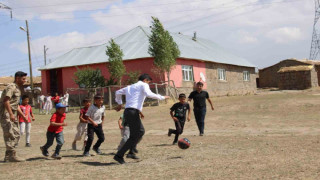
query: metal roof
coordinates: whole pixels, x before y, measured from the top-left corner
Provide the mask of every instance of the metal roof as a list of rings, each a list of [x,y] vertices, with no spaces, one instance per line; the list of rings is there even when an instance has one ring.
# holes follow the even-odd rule
[[[188,36],[177,33],[170,33],[174,40],[177,44],[181,52],[180,57],[181,58],[200,60],[219,63],[241,66],[250,67],[257,67],[244,59],[239,57],[228,52],[213,42],[202,38],[197,38],[195,42],[190,35]],[[70,51],[65,54],[58,57],[52,62],[39,69],[41,70],[54,69],[59,68],[76,66],[92,64],[103,63],[108,61],[108,57],[105,52],[106,50],[106,46],[110,43],[104,43],[104,44],[93,46],[77,48]],[[129,60],[151,57],[148,52],[149,41],[148,36],[152,34],[150,28],[139,26],[115,38],[114,39],[123,51],[124,55],[123,59],[124,61]]]

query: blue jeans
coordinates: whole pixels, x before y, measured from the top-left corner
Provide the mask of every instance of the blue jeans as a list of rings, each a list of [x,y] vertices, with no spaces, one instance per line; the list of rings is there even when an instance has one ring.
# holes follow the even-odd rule
[[[194,114],[196,121],[200,134],[203,134],[204,132],[204,127],[205,123],[204,123],[206,112],[206,107],[195,107],[194,110]]]
[[[47,135],[46,133],[47,138],[47,142],[43,147],[46,152],[52,145],[54,141],[54,138],[56,138],[57,144],[55,151],[55,154],[59,155],[60,150],[62,146],[64,143],[64,139],[63,132],[57,133],[47,131]]]

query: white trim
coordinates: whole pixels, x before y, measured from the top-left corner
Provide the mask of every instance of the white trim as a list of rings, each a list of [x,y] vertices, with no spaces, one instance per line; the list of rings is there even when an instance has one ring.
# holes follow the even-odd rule
[[[193,66],[187,65],[182,65],[182,77],[183,81],[194,81]]]
[[[249,71],[243,71],[243,81],[250,81],[250,75]]]
[[[218,80],[226,81],[226,73],[225,69],[218,68],[217,70],[218,74]]]

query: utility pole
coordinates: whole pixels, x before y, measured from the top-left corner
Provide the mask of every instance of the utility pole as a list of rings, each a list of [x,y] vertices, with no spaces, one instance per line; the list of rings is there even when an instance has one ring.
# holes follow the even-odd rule
[[[46,66],[46,52],[47,52],[49,48],[46,48],[45,44],[44,46],[44,63]]]
[[[318,58],[320,51],[320,30],[318,21],[320,17],[320,4],[319,0],[315,0],[315,17],[314,21],[313,32],[311,46],[310,55],[309,59],[314,60],[316,60]]]
[[[4,4],[2,3],[0,3],[0,9],[5,9],[10,10],[10,15],[12,21],[12,9]]]
[[[28,22],[26,19],[26,27],[27,37],[28,47],[29,61],[30,77],[30,82],[32,93],[33,94],[34,89],[33,85],[33,81],[32,66],[31,56],[30,43],[30,38],[29,33]]]
[[[28,22],[26,19],[26,29],[25,29],[22,27],[19,28],[27,33],[28,52],[29,60],[30,79],[30,83],[32,95],[32,105],[34,105],[34,90],[33,81],[32,66],[31,56],[30,43],[30,38],[29,31]]]

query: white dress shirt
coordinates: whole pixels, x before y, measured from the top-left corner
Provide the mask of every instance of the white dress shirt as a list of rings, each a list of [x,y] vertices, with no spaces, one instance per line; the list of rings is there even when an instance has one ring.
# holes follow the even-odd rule
[[[137,109],[141,112],[142,110],[144,101],[146,97],[159,100],[163,100],[166,98],[165,97],[158,94],[153,93],[150,89],[149,85],[147,83],[140,81],[139,81],[136,83],[116,91],[116,95],[115,100],[119,105],[123,104],[122,99],[122,95],[125,95],[126,97],[126,103],[125,108],[132,108]]]

